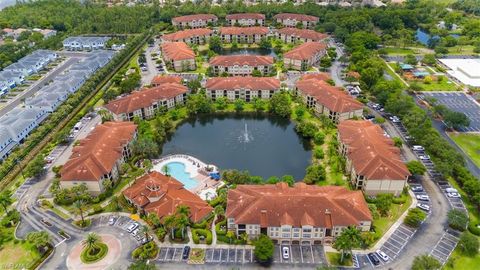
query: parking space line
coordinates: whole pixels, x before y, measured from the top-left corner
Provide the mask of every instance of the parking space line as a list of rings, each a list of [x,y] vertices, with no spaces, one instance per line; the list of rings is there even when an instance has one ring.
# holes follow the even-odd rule
[[[310,247],[312,258],[312,263],[315,263],[315,258],[314,257],[312,245],[310,245]]]
[[[400,243],[394,239],[392,238],[388,239],[393,241],[389,241],[391,242],[389,243],[397,248],[401,249],[403,245],[404,244]],[[389,242],[388,240],[387,242]]]
[[[384,248],[388,250],[394,254],[395,254],[395,257],[398,253],[387,247],[388,246],[383,245],[381,249],[385,249]]]
[[[168,254],[169,248],[168,246],[165,254],[164,260],[165,262]]]

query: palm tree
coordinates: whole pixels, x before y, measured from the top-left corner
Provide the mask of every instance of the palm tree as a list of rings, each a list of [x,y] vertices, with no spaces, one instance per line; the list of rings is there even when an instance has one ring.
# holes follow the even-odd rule
[[[352,255],[352,249],[360,246],[361,242],[361,236],[359,230],[355,227],[353,227],[349,226],[348,228],[344,229],[340,235],[336,239],[334,244],[334,248],[338,250],[341,250],[341,257],[340,262],[343,263],[345,254],[349,254]]]
[[[186,227],[190,224],[190,221],[187,215],[183,214],[178,214],[176,218],[176,222],[175,222],[177,226],[181,229],[182,235],[182,239],[185,239],[185,231]]]
[[[147,226],[146,226],[142,226],[141,231],[145,236],[145,237],[147,240],[148,242],[149,236],[148,232],[149,230]]]
[[[91,232],[93,233],[89,233],[86,237],[82,242],[82,244],[85,248],[90,249],[91,249],[96,252],[97,246],[101,241],[100,237],[95,233]]]
[[[9,191],[5,191],[0,194],[0,206],[1,204],[4,209],[5,214],[7,211],[7,207],[12,204],[13,200],[12,201],[11,195]]]
[[[85,203],[83,200],[77,200],[76,202],[75,200],[74,207],[76,208],[76,212],[80,215],[82,223],[82,227],[85,223],[84,216],[83,214]]]
[[[105,190],[106,191],[110,189],[110,187],[111,189],[113,185],[113,181],[109,179],[104,179],[102,183]]]
[[[115,197],[112,197],[111,202],[114,207],[115,211],[121,210],[120,209],[119,204],[119,200],[117,196],[113,196]]]
[[[169,171],[170,173],[170,170],[168,166],[166,165],[162,167],[162,171],[166,176],[170,176]]]
[[[184,205],[178,205],[176,209],[176,213],[177,215],[182,214],[188,217],[190,216],[190,208],[188,206]]]
[[[149,213],[147,217],[148,222],[155,228],[157,228],[161,223],[159,218],[157,214],[155,213]]]
[[[173,215],[169,215],[164,218],[164,226],[167,231],[170,230],[171,239],[174,239],[175,237],[174,233],[175,225],[175,216]]]
[[[223,207],[221,206],[223,205],[217,205],[214,209],[214,213],[215,213],[217,217],[222,216],[225,214],[225,211]]]

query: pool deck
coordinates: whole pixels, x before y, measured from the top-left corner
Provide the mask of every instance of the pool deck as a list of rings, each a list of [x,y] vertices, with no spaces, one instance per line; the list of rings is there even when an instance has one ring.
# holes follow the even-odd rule
[[[220,187],[224,185],[224,182],[211,179],[208,174],[206,170],[207,167],[214,167],[212,172],[216,172],[219,170],[213,165],[204,163],[204,162],[194,157],[187,155],[178,154],[174,155],[170,155],[157,160],[153,160],[153,170],[157,171],[163,174],[162,168],[169,163],[176,162],[181,163],[185,165],[185,171],[190,174],[190,177],[198,182],[197,186],[190,190],[190,191],[195,193],[205,200],[210,199],[216,195],[215,190]]]

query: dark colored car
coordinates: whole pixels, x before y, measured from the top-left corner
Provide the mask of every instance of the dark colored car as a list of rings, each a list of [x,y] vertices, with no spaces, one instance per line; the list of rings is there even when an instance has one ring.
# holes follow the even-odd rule
[[[380,264],[380,262],[376,255],[374,253],[370,253],[367,255],[370,260],[375,266]]]
[[[183,250],[182,257],[184,260],[188,259],[190,251],[190,246],[185,246]]]

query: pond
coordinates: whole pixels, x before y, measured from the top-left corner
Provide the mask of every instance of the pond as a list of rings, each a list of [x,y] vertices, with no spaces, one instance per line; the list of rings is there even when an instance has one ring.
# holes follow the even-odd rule
[[[266,178],[273,176],[291,175],[297,180],[302,180],[305,174],[305,170],[311,161],[311,147],[309,141],[303,139],[294,130],[295,125],[289,120],[272,116],[262,115],[213,115],[192,118],[179,126],[174,135],[164,144],[162,155],[179,154],[188,154],[208,163],[218,166],[220,170],[230,169],[247,170],[253,175],[257,175]]]
[[[428,43],[430,39],[437,39],[441,38],[437,35],[433,36],[433,37],[428,33],[418,28],[415,36],[418,42],[422,44],[423,45],[428,46]],[[456,39],[458,39],[460,36],[457,34],[449,34]]]
[[[277,57],[277,56],[273,49],[250,48],[238,48],[234,49],[230,48],[228,49],[223,49],[218,53],[221,55],[254,55],[271,56],[275,58]]]

